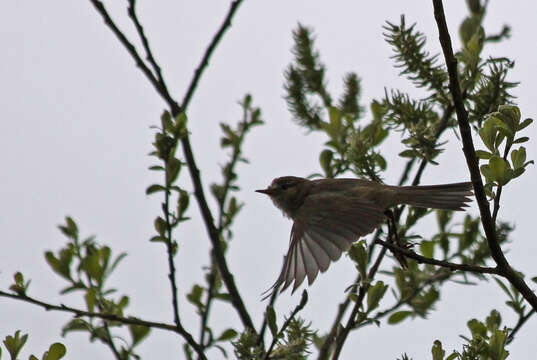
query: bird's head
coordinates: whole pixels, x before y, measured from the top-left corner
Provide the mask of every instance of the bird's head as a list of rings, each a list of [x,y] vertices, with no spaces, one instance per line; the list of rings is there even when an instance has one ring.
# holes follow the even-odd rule
[[[289,176],[275,178],[267,189],[257,190],[255,191],[270,196],[275,205],[283,211],[286,216],[291,217],[296,209],[302,204],[309,189],[308,185],[310,181],[304,178]]]

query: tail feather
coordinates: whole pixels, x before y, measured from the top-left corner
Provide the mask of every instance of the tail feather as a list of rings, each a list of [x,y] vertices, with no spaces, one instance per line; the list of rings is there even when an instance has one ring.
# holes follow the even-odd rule
[[[471,182],[426,186],[406,186],[397,188],[398,198],[400,203],[418,207],[430,208],[446,210],[464,210],[468,205],[467,203],[473,200],[469,197],[473,195],[473,186]]]

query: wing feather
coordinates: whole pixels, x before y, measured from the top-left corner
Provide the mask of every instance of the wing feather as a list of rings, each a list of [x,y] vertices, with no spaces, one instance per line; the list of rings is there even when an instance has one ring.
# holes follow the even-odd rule
[[[307,233],[305,233],[304,236],[305,243],[308,247],[313,256],[320,271],[323,272],[327,270],[330,263],[330,257],[328,253]]]
[[[328,256],[333,262],[339,259],[342,253],[340,249],[331,242],[325,241],[323,237],[312,229],[309,229],[307,234]]]
[[[331,261],[335,261],[340,258],[342,252],[347,251],[356,240],[372,231],[385,220],[384,210],[381,206],[362,198],[337,195],[317,199],[314,195],[308,197],[293,219],[294,223],[291,233],[290,246],[287,254],[284,258],[284,262],[280,275],[274,285],[264,293],[272,292],[264,298],[268,297],[282,285],[280,293],[293,283],[293,292],[300,286],[307,276],[309,286],[313,283],[319,272],[323,272],[327,270]],[[309,213],[305,210],[310,211],[315,208],[315,213]],[[308,205],[308,201],[314,201]]]

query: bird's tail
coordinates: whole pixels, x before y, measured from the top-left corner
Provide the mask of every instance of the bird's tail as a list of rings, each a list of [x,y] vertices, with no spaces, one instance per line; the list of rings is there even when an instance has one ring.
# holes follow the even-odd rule
[[[473,186],[471,182],[426,186],[412,186],[396,187],[398,203],[405,204],[418,207],[440,209],[445,210],[463,210],[468,206],[468,202],[473,201],[468,197],[473,196]]]

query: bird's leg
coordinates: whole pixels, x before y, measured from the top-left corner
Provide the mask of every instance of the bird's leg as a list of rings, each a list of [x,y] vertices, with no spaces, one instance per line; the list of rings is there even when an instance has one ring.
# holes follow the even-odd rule
[[[393,243],[393,238],[395,238],[395,242],[398,247],[403,248],[408,248],[402,242],[399,237],[395,217],[392,211],[389,209],[384,212],[388,219],[388,231],[389,229],[388,238],[389,242]],[[392,251],[392,253],[396,259],[400,264],[402,268],[407,268],[408,264],[405,256],[401,254],[396,251]]]

